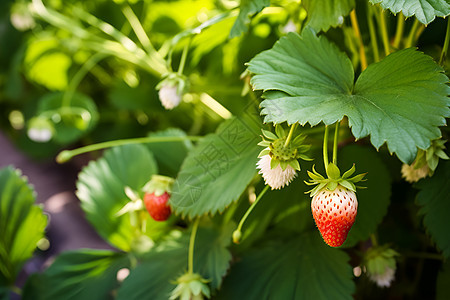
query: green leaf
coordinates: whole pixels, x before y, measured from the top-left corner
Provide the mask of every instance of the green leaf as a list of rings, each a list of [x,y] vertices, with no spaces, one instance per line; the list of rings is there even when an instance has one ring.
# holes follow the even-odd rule
[[[98,115],[97,108],[93,100],[88,96],[78,93],[74,93],[72,98],[71,98],[68,106],[64,106],[64,93],[60,92],[53,93],[44,95],[39,101],[37,113],[39,115],[49,117],[55,125],[55,134],[53,138],[58,144],[68,144],[80,138],[87,132],[93,129],[97,123],[98,119]]]
[[[448,93],[450,89],[446,84],[449,79],[442,73],[442,69],[428,56],[411,48],[395,52],[378,63],[372,64],[362,73],[353,88],[354,73],[350,60],[323,36],[317,37],[313,32],[305,30],[302,36],[292,33],[280,39],[272,49],[262,52],[249,62],[249,71],[255,74],[251,81],[253,88],[266,91],[265,96],[269,98],[262,102],[262,114],[266,115],[265,122],[281,123],[286,121],[290,124],[298,122],[302,125],[309,122],[313,127],[322,121],[327,125],[332,124],[346,116],[354,136],[359,139],[370,135],[371,142],[377,149],[386,142],[389,150],[397,155],[402,162],[412,163],[417,153],[417,148],[426,149],[430,146],[430,140],[440,137],[441,133],[438,127],[446,125],[445,118],[450,116]],[[272,93],[271,90],[279,90],[283,92]]]
[[[336,179],[340,178],[340,171],[338,167],[334,164],[333,163],[329,163],[326,170],[328,178],[332,179]]]
[[[34,205],[35,201],[35,195],[33,190],[28,184],[25,178],[22,177],[20,171],[16,170],[12,167],[7,167],[0,170],[0,285],[10,285],[14,283],[19,273],[24,262],[31,257],[36,247],[37,242],[44,236],[44,230],[47,224],[47,219],[43,212],[41,207]]]
[[[43,300],[48,299],[60,300],[95,299],[113,299],[113,289],[118,288],[117,273],[120,269],[130,268],[129,258],[123,253],[119,253],[107,250],[98,250],[82,249],[61,254],[45,272],[41,274],[35,274],[29,279],[25,287],[24,292],[23,299]]]
[[[264,136],[265,137],[269,139],[275,140],[279,138],[273,133],[269,131],[265,130],[261,130]]]
[[[152,143],[146,145],[154,155],[158,163],[160,171],[160,174],[162,174],[175,177],[179,170],[188,152],[193,146],[189,139],[184,141],[176,142]],[[185,137],[186,133],[179,129],[174,128],[170,128],[165,130],[149,134],[150,137]]]
[[[157,166],[152,154],[142,145],[126,145],[113,148],[106,151],[103,158],[90,162],[88,166],[83,169],[79,176],[77,183],[77,196],[81,201],[81,205],[86,214],[86,217],[96,229],[101,236],[113,245],[118,248],[125,251],[129,251],[135,235],[135,228],[131,227],[129,213],[119,217],[115,215],[124,205],[130,201],[126,196],[124,190],[125,186],[129,186],[132,190],[139,191],[149,181],[152,175],[157,173]]]
[[[355,165],[353,164],[351,168],[345,172],[344,173],[342,177],[344,179],[346,179],[353,175],[356,169],[355,170]]]
[[[307,0],[303,2],[308,14],[308,20],[307,25],[311,26],[316,32],[323,31],[327,31],[331,27],[335,27],[339,26],[343,24],[344,19],[355,6],[355,0],[329,0],[321,1]]]
[[[371,3],[375,4],[380,3],[383,9],[389,9],[395,14],[401,11],[406,17],[410,17],[415,15],[418,20],[422,23],[426,25],[433,21],[437,17],[447,17],[450,13],[450,5],[448,1],[444,0],[370,0]]]
[[[444,263],[443,264],[442,269],[438,274],[436,286],[436,300],[443,300],[450,299],[450,287],[448,283],[450,282],[450,263],[448,260]]]
[[[167,300],[171,292],[176,286],[173,282],[186,271],[188,262],[189,232],[182,235],[180,232],[174,232],[171,238],[155,249],[145,257],[143,263],[136,267],[125,281],[119,290],[117,299],[137,300],[144,299]],[[234,222],[227,225],[220,229],[212,227],[200,227],[197,233],[194,252],[194,272],[198,273],[206,279],[211,280],[210,284],[212,288],[216,288],[220,286],[223,278],[228,270],[231,259],[231,254],[227,248],[231,241],[231,234],[235,226]]]
[[[277,240],[271,240],[247,253],[234,265],[231,271],[218,295],[218,299],[245,299],[249,300],[258,299],[352,299],[352,294],[355,289],[350,265],[346,263],[350,258],[343,251],[331,248],[324,244],[318,233],[314,232],[300,235],[287,241]]]
[[[343,148],[339,153],[338,163],[343,167],[348,168],[356,163],[356,171],[361,171],[368,172],[367,179],[363,184],[368,189],[357,189],[356,193],[358,200],[358,211],[355,222],[349,233],[348,237],[343,246],[348,247],[354,246],[357,242],[365,240],[369,238],[371,234],[375,232],[377,227],[381,222],[386,214],[390,203],[391,187],[391,179],[387,168],[374,150],[370,148],[352,145]]]
[[[417,203],[421,206],[420,213],[424,215],[424,224],[432,238],[436,243],[438,247],[442,250],[445,257],[450,257],[450,236],[448,233],[448,228],[450,228],[450,218],[448,218],[448,213],[450,210],[450,201],[448,201],[450,193],[450,162],[448,161],[441,162],[434,175],[430,178],[419,181],[416,186],[420,189],[420,191],[417,196]]]
[[[41,34],[35,38],[31,38],[27,48],[24,60],[24,65],[27,76],[32,80],[46,87],[51,90],[62,90],[66,88],[68,84],[68,78],[67,74],[72,62],[71,58],[66,54],[60,51],[61,46],[60,39],[53,35],[47,34]]]
[[[230,38],[236,37],[247,31],[252,16],[257,14],[264,8],[270,6],[270,0],[241,0],[240,7],[240,11],[238,16],[231,30],[230,34]]]
[[[259,129],[255,121],[245,118],[232,118],[221,124],[215,133],[207,136],[192,149],[185,160],[174,184],[173,192],[170,202],[176,213],[191,218],[210,213],[222,212],[227,206],[237,200],[255,174],[257,157],[260,149],[257,145]]]

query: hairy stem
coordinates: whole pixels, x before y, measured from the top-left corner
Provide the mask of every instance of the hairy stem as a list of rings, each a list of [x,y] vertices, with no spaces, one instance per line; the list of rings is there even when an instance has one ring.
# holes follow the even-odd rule
[[[177,74],[182,75],[184,70],[184,68],[186,61],[187,56],[192,39],[192,37],[190,37],[189,40],[185,46],[183,50],[179,66]]]
[[[237,228],[235,232],[241,232],[243,225],[250,214],[254,208],[262,198],[269,188],[269,185],[266,185],[265,187],[260,193],[253,204],[250,206],[244,215],[239,223]]]
[[[63,163],[68,161],[75,156],[86,153],[94,151],[122,145],[133,144],[157,143],[162,142],[173,142],[189,140],[195,141],[200,139],[200,136],[179,136],[177,137],[149,137],[126,139],[116,140],[93,144],[75,149],[71,150],[65,150],[59,153],[56,159],[57,163]]]
[[[152,44],[143,27],[137,16],[135,14],[129,5],[124,5],[126,6],[122,7],[122,11],[124,15],[130,24],[137,37],[144,48],[150,55],[151,55],[157,52],[156,51]]]
[[[440,58],[439,63],[439,65],[443,66],[445,59],[447,55],[449,45],[450,35],[450,22],[448,19],[447,21],[447,27],[446,34],[443,47]]]
[[[328,160],[328,142],[329,128],[326,124],[325,127],[324,135],[323,148],[323,157],[325,170],[327,170],[329,161]]]
[[[335,126],[334,140],[333,145],[333,164],[337,165],[337,158],[338,142],[338,138],[339,128],[340,122],[338,121]]]
[[[191,232],[189,248],[188,261],[188,272],[189,274],[193,274],[193,267],[194,251],[195,239],[199,223],[200,218],[197,218],[194,223],[192,228],[192,232]]]
[[[291,125],[290,130],[285,142],[284,147],[287,147],[289,144],[292,138],[293,134],[293,133],[295,130],[298,124],[299,123],[296,123]]]
[[[64,93],[63,95],[62,104],[63,107],[70,106],[70,103],[74,93],[76,89],[87,74],[98,62],[106,57],[106,55],[102,53],[97,53],[93,55],[82,65],[82,66],[73,77],[68,87]]]
[[[390,53],[390,48],[388,32],[386,22],[386,16],[384,12],[380,7],[378,13],[379,26],[380,26],[384,50],[385,52],[385,56],[389,55]]]
[[[367,21],[369,29],[370,39],[373,52],[374,62],[378,62],[380,60],[379,55],[379,51],[377,37],[375,29],[373,22],[373,11],[371,8],[372,5],[368,2],[367,3]]]
[[[419,19],[415,18],[413,25],[410,31],[406,41],[405,44],[405,48],[407,48],[412,47],[418,37],[418,32],[420,36],[420,34],[423,29],[423,27],[421,30],[421,23],[417,20]]]
[[[362,38],[359,27],[355,10],[352,10],[350,14],[351,21],[352,27],[357,38],[359,43],[359,49],[361,64],[361,69],[363,70],[367,68],[367,60],[365,52],[365,50]]]
[[[397,24],[395,36],[393,44],[393,47],[398,49],[403,36],[404,26],[405,20],[404,16],[402,12],[399,12],[397,18]]]

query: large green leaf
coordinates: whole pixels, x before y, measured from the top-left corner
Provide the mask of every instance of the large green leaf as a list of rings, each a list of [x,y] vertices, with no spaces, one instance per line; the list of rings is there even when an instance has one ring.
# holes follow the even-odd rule
[[[307,0],[303,2],[308,13],[308,25],[318,32],[322,30],[323,31],[327,31],[331,27],[335,27],[343,24],[344,16],[348,15],[351,10],[355,7],[355,0],[331,0],[319,1],[311,0]]]
[[[442,269],[438,274],[436,286],[436,300],[445,300],[450,299],[450,288],[449,284],[450,280],[450,261],[447,260],[445,263],[443,263]]]
[[[387,168],[374,150],[364,147],[354,145],[345,147],[339,152],[339,165],[342,171],[350,169],[354,162],[358,173],[368,173],[366,176],[367,181],[361,182],[359,185],[367,188],[357,190],[358,204],[358,211],[356,220],[350,231],[347,239],[343,247],[349,247],[353,246],[359,241],[365,240],[369,238],[370,234],[374,233],[377,227],[381,222],[386,213],[390,203],[391,187],[391,179]]]
[[[450,13],[450,4],[448,0],[369,0],[374,4],[380,3],[383,9],[389,9],[395,14],[401,11],[406,17],[410,17],[415,15],[418,20],[422,23],[426,25],[433,21],[437,17],[447,17]]]
[[[172,196],[170,202],[176,213],[192,218],[210,213],[222,212],[228,205],[237,200],[255,174],[257,157],[260,148],[257,144],[259,139],[257,123],[249,118],[232,118],[221,124],[215,133],[207,136],[191,151],[185,160],[175,183]]]
[[[119,217],[115,215],[130,199],[125,196],[124,188],[127,186],[136,191],[140,191],[143,186],[149,181],[152,175],[157,173],[157,166],[152,154],[148,150],[145,146],[139,145],[126,145],[109,149],[105,152],[104,157],[96,161],[90,162],[88,166],[83,169],[79,176],[77,184],[77,196],[81,201],[81,205],[86,214],[86,217],[96,229],[99,234],[113,245],[122,250],[129,251],[132,243],[135,237],[135,230],[130,223],[130,219],[128,213]]]
[[[350,265],[346,262],[350,259],[343,251],[331,248],[324,243],[318,233],[314,232],[292,237],[287,241],[281,240],[272,240],[249,252],[238,262],[233,266],[230,273],[226,278],[217,299],[244,299],[249,300],[258,299],[352,299],[352,295],[355,289]]]
[[[230,34],[230,38],[236,37],[247,31],[252,16],[260,12],[264,8],[270,5],[270,0],[241,0],[240,7],[240,11],[238,16],[231,30]]]
[[[144,262],[134,269],[130,275],[124,282],[118,293],[118,300],[125,299],[129,300],[142,299],[166,300],[176,285],[174,283],[177,278],[185,272],[187,268],[189,239],[189,235],[174,232],[173,237],[153,250],[144,260]],[[194,253],[194,272],[201,274],[203,277],[210,280],[210,286],[214,289],[220,287],[223,278],[228,270],[231,259],[231,255],[227,247],[231,241],[231,234],[235,224],[231,223],[220,229],[211,227],[200,227],[196,237]]]
[[[417,196],[417,203],[421,206],[420,213],[424,215],[424,224],[427,230],[440,249],[442,250],[445,257],[450,257],[450,235],[448,231],[450,227],[450,219],[447,214],[450,210],[450,203],[449,199],[450,191],[450,161],[446,161],[440,163],[433,177],[422,180],[418,182],[417,186],[420,190]]]
[[[44,300],[51,299],[55,300],[100,299],[114,299],[112,290],[118,287],[117,272],[123,268],[129,268],[129,258],[123,253],[119,253],[106,250],[85,250],[78,250],[61,254],[47,270],[41,274],[33,275],[28,281],[24,290],[23,299]]]
[[[169,176],[176,176],[188,152],[193,146],[189,139],[184,141],[174,142],[157,143],[153,143],[147,144],[148,147],[154,155],[156,160],[157,160],[160,171],[160,173]],[[182,137],[186,136],[185,132],[179,129],[174,128],[170,128],[165,130],[149,134],[150,137]]]
[[[24,262],[31,257],[36,247],[37,242],[44,236],[44,230],[47,223],[47,218],[43,213],[41,207],[34,205],[35,199],[35,195],[32,189],[27,183],[26,179],[22,177],[20,172],[12,167],[7,167],[0,170],[0,285],[9,285],[14,283],[17,275],[18,275]]]
[[[255,74],[251,81],[255,89],[266,91],[266,97],[270,98],[263,101],[261,105],[266,122],[280,123],[284,122],[316,125],[321,121],[329,125],[347,116],[354,136],[359,139],[369,135],[372,143],[377,149],[386,142],[390,151],[396,154],[402,162],[411,163],[416,156],[417,148],[428,149],[431,140],[440,137],[441,133],[438,127],[446,125],[445,118],[450,116],[448,78],[442,73],[442,69],[428,56],[411,48],[395,52],[380,62],[370,65],[360,76],[354,86],[354,73],[350,60],[323,36],[317,37],[313,32],[305,30],[301,37],[293,32],[280,39],[272,49],[262,52],[249,62],[249,71]]]

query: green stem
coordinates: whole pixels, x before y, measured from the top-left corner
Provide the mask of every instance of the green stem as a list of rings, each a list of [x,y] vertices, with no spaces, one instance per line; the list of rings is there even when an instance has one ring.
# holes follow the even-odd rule
[[[414,22],[409,34],[405,43],[405,48],[408,48],[413,46],[414,40],[417,32],[421,23],[419,22],[417,18],[415,18]]]
[[[403,14],[401,13],[403,12],[399,12],[398,15],[397,20],[397,24],[395,36],[394,40],[393,45],[394,48],[398,49],[403,36],[404,27],[405,19]]]
[[[292,138],[293,134],[293,133],[295,130],[298,124],[299,123],[295,123],[291,125],[290,130],[285,142],[284,147],[286,148],[289,144]]]
[[[371,8],[372,5],[368,2],[367,3],[367,19],[369,30],[371,44],[373,52],[374,59],[375,63],[379,61],[379,52],[377,38],[375,28],[373,22],[373,11]]]
[[[333,147],[333,164],[336,165],[337,165],[337,156],[338,142],[338,138],[339,128],[340,122],[338,121],[335,126],[334,140]]]
[[[325,170],[327,170],[329,161],[328,160],[328,142],[329,128],[326,124],[325,127],[324,135],[323,148],[323,157]]]
[[[362,71],[366,69],[367,67],[367,60],[365,52],[365,50],[363,42],[358,23],[356,14],[355,9],[351,11],[350,16],[352,27],[356,37],[357,37],[359,44],[359,49],[361,64],[361,69]]]
[[[241,220],[235,232],[241,232],[243,225],[250,214],[255,207],[262,198],[269,188],[269,185],[266,185],[265,187],[260,193],[253,204],[250,206]]]
[[[122,9],[122,11],[124,15],[130,24],[137,37],[144,48],[150,55],[151,55],[157,52],[156,51],[152,44],[143,27],[141,23],[129,5],[125,5]]]
[[[73,77],[68,87],[64,93],[62,101],[62,107],[69,106],[74,93],[76,89],[87,74],[98,62],[106,57],[106,55],[102,53],[97,53],[93,55],[82,65],[82,66]]]
[[[371,234],[370,237],[371,242],[373,247],[376,247],[378,244],[375,234]]]
[[[59,153],[55,160],[59,163],[63,163],[68,161],[75,156],[85,153],[117,146],[132,144],[156,143],[163,142],[175,142],[189,140],[196,141],[203,137],[197,136],[180,136],[178,137],[149,137],[126,139],[116,140],[99,143],[90,145],[72,150],[65,150]]]
[[[22,290],[18,287],[14,285],[10,287],[11,291],[16,294],[18,295],[22,295]]]
[[[380,6],[378,13],[379,24],[381,28],[381,32],[385,55],[386,56],[390,54],[390,47],[388,33],[386,22],[386,16],[384,12]]]
[[[183,73],[189,48],[192,40],[192,36],[191,36],[188,41],[183,50],[179,66],[178,71],[178,75],[182,75]]]
[[[445,59],[447,55],[449,45],[450,35],[450,20],[447,20],[447,27],[445,39],[439,62],[439,65],[443,66]]]
[[[189,248],[188,261],[188,272],[189,274],[193,274],[193,270],[194,252],[195,239],[199,223],[200,218],[197,218],[194,223],[192,228],[192,232],[191,232]]]

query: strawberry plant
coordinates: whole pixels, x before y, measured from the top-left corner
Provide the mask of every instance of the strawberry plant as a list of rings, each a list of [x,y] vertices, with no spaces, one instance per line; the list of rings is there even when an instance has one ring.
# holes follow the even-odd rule
[[[165,1],[129,0],[99,1],[9,0],[10,32],[21,31],[14,60],[8,61],[1,52],[0,103],[5,121],[1,123],[12,139],[33,157],[54,158],[60,164],[83,154],[90,162],[80,170],[75,191],[88,221],[113,250],[80,249],[59,254],[48,268],[30,275],[22,288],[15,285],[18,271],[43,235],[43,221],[40,210],[30,216],[30,206],[23,202],[24,183],[10,167],[0,174],[0,218],[1,239],[0,300],[19,293],[23,299],[334,299],[448,298],[449,256],[450,164],[447,149],[450,110],[447,54],[450,40],[450,3],[446,0],[371,0],[275,1],[259,0],[225,1]],[[38,224],[26,234],[17,228],[32,221]],[[21,254],[16,245],[26,245]]]

